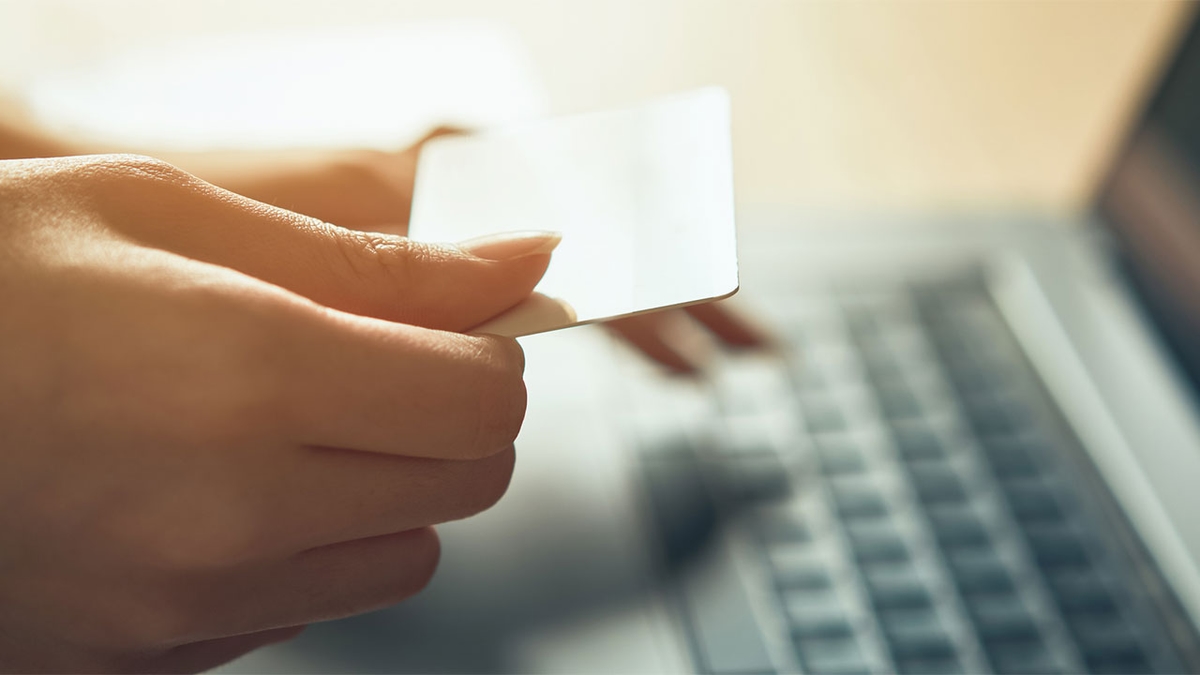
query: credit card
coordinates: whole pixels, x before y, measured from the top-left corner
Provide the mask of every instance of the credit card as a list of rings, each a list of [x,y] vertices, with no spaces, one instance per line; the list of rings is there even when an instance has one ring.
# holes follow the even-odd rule
[[[705,88],[627,108],[553,118],[484,133],[439,138],[425,145],[418,162],[409,236],[419,241],[454,242],[492,233],[522,230],[555,230],[564,236],[532,298],[471,331],[514,337],[716,300],[736,293],[738,286],[729,97],[721,88]]]

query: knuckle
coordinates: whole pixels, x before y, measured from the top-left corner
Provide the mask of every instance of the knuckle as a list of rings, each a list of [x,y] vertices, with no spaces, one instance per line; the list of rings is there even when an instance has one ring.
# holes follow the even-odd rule
[[[398,292],[417,287],[420,282],[420,271],[423,262],[433,257],[432,249],[402,237],[384,234],[342,230],[337,238],[339,244],[336,249],[343,259],[345,269],[354,280],[378,284],[381,280],[387,283],[386,287]],[[327,225],[332,228],[337,226]]]
[[[125,182],[133,182],[140,185],[153,184],[182,184],[191,180],[191,176],[177,167],[157,158],[131,154],[98,155],[88,160],[88,168],[90,173],[98,177]]]
[[[119,214],[127,211],[131,198],[146,212],[152,212],[157,209],[179,209],[178,201],[202,198],[205,193],[204,183],[186,172],[160,159],[137,155],[103,155],[85,159],[82,170],[74,174],[83,180],[82,188],[92,194],[99,204]]]
[[[482,371],[476,391],[478,398],[478,423],[474,453],[475,458],[486,457],[511,445],[518,435],[524,418],[527,400],[527,393],[523,379],[523,354],[514,339],[485,338],[483,352],[481,356]]]

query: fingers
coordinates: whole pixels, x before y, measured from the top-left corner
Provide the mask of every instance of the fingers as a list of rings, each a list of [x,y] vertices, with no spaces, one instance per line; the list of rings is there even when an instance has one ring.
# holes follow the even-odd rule
[[[431,527],[414,530],[308,550],[284,560],[230,572],[210,579],[195,589],[193,619],[198,633],[229,635],[341,618],[393,605],[418,592],[431,580],[440,556],[438,537]]]
[[[356,232],[316,222],[298,222],[279,213],[263,222],[245,224],[245,228],[258,228],[250,237],[255,247],[233,246],[196,254],[212,256],[210,260],[288,289],[324,305],[350,313],[431,328],[461,332],[507,310],[528,296],[547,269],[552,249],[560,242],[558,234],[541,232],[511,233],[480,242],[466,242],[458,247],[421,243],[390,235]]]
[[[702,370],[712,352],[712,343],[702,333],[706,333],[726,347],[739,348],[768,348],[772,341],[765,330],[731,308],[727,301],[690,306],[680,311],[658,312],[614,321],[607,324],[610,330],[646,356],[676,374],[694,374]]]
[[[470,336],[427,330],[339,313],[312,310],[284,321],[274,353],[278,414],[286,440],[300,444],[446,459],[475,459],[488,456],[512,445],[523,421],[526,399],[523,352],[514,340],[492,336]]]
[[[740,314],[727,302],[717,302],[690,306],[683,310],[701,324],[724,344],[731,347],[748,348],[765,346],[771,342],[764,329]]]
[[[249,555],[258,558],[289,555],[310,548],[383,535],[456,520],[480,513],[497,503],[509,486],[515,462],[515,454],[511,446],[487,458],[468,462],[409,458],[325,448],[287,448],[254,467],[244,467],[251,479],[245,483],[252,492],[243,498],[249,506],[243,517],[261,523],[258,534],[251,538]]]
[[[419,243],[398,236],[349,230],[257,202],[211,186],[159,161],[121,158],[128,166],[115,169],[121,178],[111,181],[113,191],[129,193],[124,201],[108,194],[115,212],[109,225],[142,242],[202,261],[228,267],[292,291],[328,307],[355,314],[438,329],[462,331],[492,318],[526,298],[544,273],[560,236],[550,232],[512,233],[453,246]],[[137,214],[123,213],[132,204],[137,205]]]
[[[170,650],[164,654],[140,662],[122,669],[128,672],[165,673],[193,673],[206,671],[262,647],[292,639],[304,631],[305,626],[292,626],[188,644]]]
[[[681,326],[678,320],[679,316],[671,312],[659,312],[613,321],[607,324],[610,330],[651,359],[676,374],[693,374],[700,368],[702,361],[698,354],[688,352],[684,341],[680,338]]]

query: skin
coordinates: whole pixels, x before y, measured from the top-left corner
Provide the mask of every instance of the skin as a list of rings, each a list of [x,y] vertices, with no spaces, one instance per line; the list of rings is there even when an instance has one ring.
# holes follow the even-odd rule
[[[395,152],[370,149],[195,152],[191,153],[165,152],[142,148],[134,151],[162,159],[212,183],[257,200],[353,229],[406,235],[411,208],[413,183],[421,145],[441,135],[463,133],[462,128],[438,127],[407,148]],[[727,301],[687,309],[637,317],[605,324],[614,334],[673,374],[694,375],[702,373],[710,352],[695,347],[713,340],[720,347],[738,349],[768,348],[773,340],[763,327],[739,312]],[[44,130],[14,98],[0,98],[0,157],[51,157],[131,150],[109,147],[86,138],[67,137]]]
[[[532,231],[438,247],[404,239],[418,146],[394,153],[361,150],[177,155],[171,163],[135,155],[81,155],[100,148],[52,136],[18,114],[0,115],[0,157],[53,157],[0,160],[0,453],[0,671],[182,672],[206,670],[261,646],[293,637],[307,624],[386,607],[426,585],[437,565],[438,543],[432,525],[477,514],[502,497],[513,471],[513,447],[524,413],[523,354],[512,339],[462,334],[526,298],[548,266],[557,235]],[[639,317],[615,328],[622,336],[673,371],[692,372],[699,364],[676,345],[659,317]],[[708,307],[677,315],[734,346],[758,346],[762,334],[723,309]]]
[[[6,307],[0,334],[0,440],[5,464],[0,490],[0,665],[10,671],[193,670],[208,668],[261,644],[293,635],[297,626],[388,606],[423,587],[436,565],[439,546],[430,525],[475,514],[499,500],[509,482],[525,401],[522,351],[512,339],[458,334],[525,297],[544,272],[556,236],[538,233],[451,246],[421,246],[398,237],[354,232],[228,193],[157,160],[126,156],[0,162],[0,306]]]

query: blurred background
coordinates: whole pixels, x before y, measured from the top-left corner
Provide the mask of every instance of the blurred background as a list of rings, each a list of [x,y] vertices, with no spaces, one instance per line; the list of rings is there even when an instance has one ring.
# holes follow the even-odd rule
[[[613,107],[704,85],[723,85],[732,97],[736,197],[739,207],[805,215],[785,220],[788,227],[816,224],[824,213],[887,214],[877,224],[920,222],[903,214],[997,211],[1071,212],[1085,207],[1124,127],[1135,113],[1188,6],[1181,2],[803,2],[792,0],[252,0],[189,2],[150,0],[0,0],[0,90],[16,92],[49,126],[115,141],[174,148],[337,146],[402,147],[441,122],[487,127],[555,114]],[[643,571],[648,544],[628,529],[634,507],[615,458],[623,442],[609,424],[586,427],[566,449],[557,440],[581,407],[604,394],[590,384],[614,376],[596,356],[598,332],[580,330],[528,340],[530,412],[522,434],[552,442],[519,444],[522,460],[507,498],[485,515],[441,528],[445,551],[438,576],[427,592],[393,610],[313,628],[288,651],[233,663],[227,672],[578,671],[584,660],[601,672],[690,670],[677,654],[625,652],[666,622],[647,619],[660,609]],[[763,221],[742,217],[738,227],[767,231]],[[782,269],[791,253],[771,251]]]
[[[1182,4],[1154,2],[801,2],[790,0],[416,0],[384,1],[248,0],[181,3],[146,0],[0,0],[0,85],[30,94],[42,115],[56,122],[118,137],[131,131],[130,108],[191,111],[139,131],[164,144],[398,144],[441,116],[481,125],[540,115],[607,107],[701,85],[720,84],[732,92],[738,198],[741,203],[816,206],[947,208],[999,203],[1036,208],[1080,206],[1156,61]],[[288,94],[269,135],[261,133],[227,101],[198,113],[195,100],[232,91]],[[321,55],[336,54],[355,70],[310,67]],[[323,35],[316,48],[296,37]],[[154,83],[154,91],[138,90],[137,83]],[[356,107],[357,121],[340,115]]]

